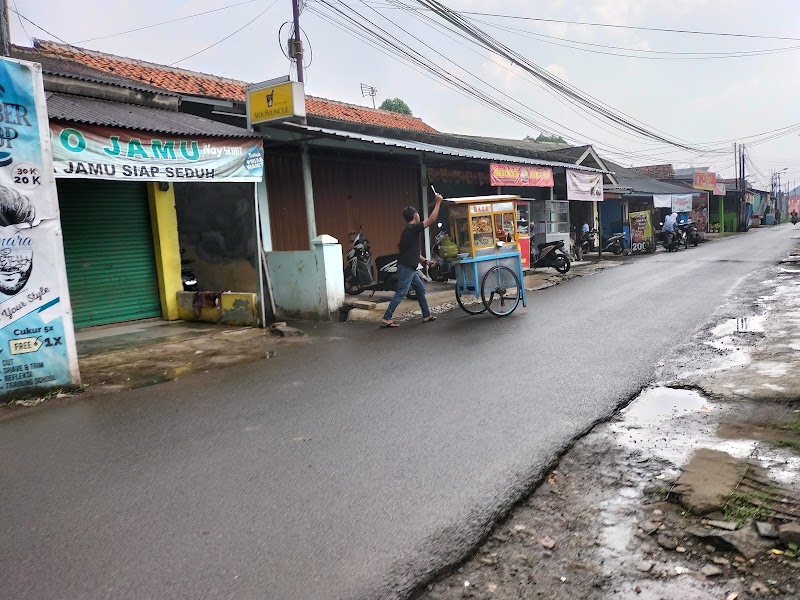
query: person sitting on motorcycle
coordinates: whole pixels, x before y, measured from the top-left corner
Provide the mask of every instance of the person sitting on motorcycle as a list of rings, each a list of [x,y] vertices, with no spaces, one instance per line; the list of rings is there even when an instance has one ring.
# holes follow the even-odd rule
[[[671,242],[672,238],[676,235],[678,214],[674,212],[665,217],[664,222],[662,228],[662,232],[665,242]]]
[[[798,219],[798,215],[797,211],[792,211],[791,214],[791,220],[794,226]]]

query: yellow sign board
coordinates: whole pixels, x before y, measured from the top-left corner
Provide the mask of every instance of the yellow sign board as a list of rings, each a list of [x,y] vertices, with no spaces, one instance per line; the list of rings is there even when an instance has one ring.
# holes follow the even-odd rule
[[[305,98],[303,84],[296,82],[286,81],[272,85],[267,85],[271,82],[251,85],[247,89],[247,106],[248,122],[250,126],[257,124],[285,120],[297,117],[305,117]]]

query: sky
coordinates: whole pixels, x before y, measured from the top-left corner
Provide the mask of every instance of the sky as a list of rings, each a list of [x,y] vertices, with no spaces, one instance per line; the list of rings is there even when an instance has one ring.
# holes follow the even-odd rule
[[[751,183],[768,188],[773,172],[781,171],[781,182],[800,182],[800,127],[769,141],[758,135],[800,124],[800,12],[796,0],[553,0],[544,3],[533,0],[443,0],[450,9],[503,16],[467,15],[473,24],[576,89],[671,140],[682,140],[692,151],[644,138],[605,120],[574,101],[568,101],[518,67],[448,30],[434,15],[435,25],[395,6],[395,0],[306,0],[300,23],[307,40],[306,94],[370,106],[373,99],[362,97],[361,83],[378,88],[377,104],[387,98],[401,97],[417,116],[439,131],[519,139],[544,133],[561,135],[573,143],[593,143],[601,155],[625,166],[671,162],[676,167],[708,167],[726,177],[734,176],[734,141],[745,141],[749,158],[747,169]],[[289,0],[11,0],[8,5],[28,20],[11,13],[12,40],[19,45],[31,45],[31,38],[60,40],[86,48],[254,82],[289,74],[291,66],[283,51],[292,15]],[[446,85],[440,79],[375,48],[333,22],[331,5],[360,15],[443,68],[528,118],[524,124]],[[641,27],[793,38],[771,39],[647,31]],[[148,26],[224,7],[214,12],[155,27]],[[573,22],[611,24],[624,27],[600,27]],[[760,55],[741,56],[737,54],[768,50]],[[546,22],[529,18],[572,22]]]

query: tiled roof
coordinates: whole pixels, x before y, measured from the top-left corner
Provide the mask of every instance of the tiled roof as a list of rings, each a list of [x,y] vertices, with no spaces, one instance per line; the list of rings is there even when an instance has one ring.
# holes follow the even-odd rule
[[[238,101],[244,101],[247,82],[148,62],[74,47],[49,41],[36,40],[35,47],[39,51],[66,58],[101,71],[124,77],[151,86],[182,94]],[[306,96],[307,115],[360,124],[430,133],[439,133],[418,118],[388,111],[359,106],[311,96]]]
[[[46,97],[49,119],[85,124],[127,128],[136,130],[186,136],[256,138],[261,136],[245,129],[188,114],[67,94],[47,92]]]
[[[64,57],[46,53],[35,48],[16,46],[12,46],[10,56],[17,59],[41,64],[44,74],[56,75],[88,82],[106,84],[134,90],[177,97],[177,94],[123,77],[118,76],[106,71],[102,71]]]
[[[674,174],[672,164],[662,164],[660,165],[650,165],[646,166],[632,167],[633,170],[652,178],[661,180],[664,179],[674,179]]]
[[[437,134],[440,133],[419,118],[389,111],[349,104],[311,96],[306,96],[306,110],[309,115],[354,123]]]

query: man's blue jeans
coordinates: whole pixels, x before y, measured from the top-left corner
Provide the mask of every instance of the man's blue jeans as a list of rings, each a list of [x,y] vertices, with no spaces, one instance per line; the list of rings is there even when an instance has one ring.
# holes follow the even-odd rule
[[[424,318],[430,317],[430,311],[426,300],[424,284],[415,267],[398,264],[398,274],[399,278],[397,290],[386,311],[383,318],[387,321],[391,319],[394,311],[405,297],[412,286],[416,292],[418,301]]]

